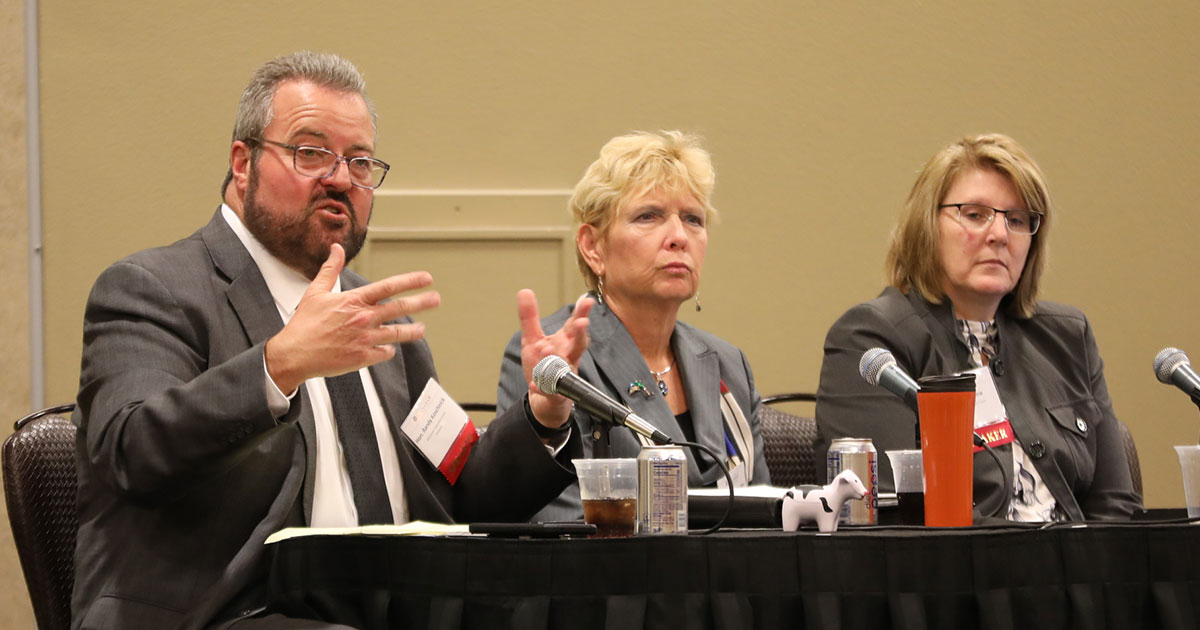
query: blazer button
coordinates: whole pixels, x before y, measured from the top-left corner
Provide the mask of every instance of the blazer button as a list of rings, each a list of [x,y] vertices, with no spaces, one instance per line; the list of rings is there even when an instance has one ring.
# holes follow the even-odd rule
[[[999,359],[996,359],[991,363],[993,371],[996,376],[1003,376],[1005,373],[1005,369],[1003,361]]]
[[[1041,459],[1045,454],[1046,449],[1043,443],[1039,441],[1035,441],[1030,446],[1029,451],[1029,455],[1035,459]]]
[[[1086,423],[1081,417],[1076,417],[1076,425],[1079,431],[1086,434],[1088,430],[1088,427]]]

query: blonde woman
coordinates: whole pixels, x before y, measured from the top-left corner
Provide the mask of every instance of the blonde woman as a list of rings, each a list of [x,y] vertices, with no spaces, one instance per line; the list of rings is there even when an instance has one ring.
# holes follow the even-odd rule
[[[676,319],[679,308],[692,299],[700,309],[699,287],[708,239],[707,227],[715,212],[709,201],[714,182],[711,160],[696,138],[676,131],[624,135],[608,141],[576,187],[569,206],[578,225],[576,235],[578,264],[595,305],[589,314],[590,349],[581,358],[579,374],[674,439],[698,442],[724,455],[736,485],[769,483],[758,424],[759,397],[745,355],[733,345]],[[497,401],[501,411],[519,402],[531,386],[520,364],[521,335],[516,334],[504,354]],[[583,518],[577,484],[571,486],[534,519],[558,520]],[[689,486],[713,485],[723,473],[708,455],[689,451]],[[610,431],[610,457],[636,457],[642,443],[626,428]],[[581,432],[588,457],[594,450],[591,416],[576,407],[569,430]],[[569,305],[540,322],[548,334],[566,323],[574,307]]]

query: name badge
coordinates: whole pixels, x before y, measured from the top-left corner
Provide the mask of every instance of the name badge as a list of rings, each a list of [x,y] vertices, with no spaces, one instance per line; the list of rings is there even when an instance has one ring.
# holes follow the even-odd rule
[[[1010,423],[1007,419],[993,424],[975,429],[975,433],[983,439],[986,444],[993,448],[1014,442],[1015,437]],[[980,446],[975,446],[973,449],[976,454],[985,450]]]
[[[446,392],[436,381],[431,378],[401,425],[401,430],[426,460],[436,467],[451,484],[455,484],[466,462],[472,446],[478,439],[478,432],[466,413]]]
[[[977,430],[983,427],[1007,420],[1007,414],[999,395],[990,371],[985,366],[964,372],[975,375],[976,393],[974,421],[974,426]]]
[[[1013,442],[1015,438],[1011,425],[989,369],[984,367],[968,371],[976,375],[976,394],[974,424],[974,432],[978,435],[992,448]],[[978,453],[985,449],[976,445],[973,452]]]

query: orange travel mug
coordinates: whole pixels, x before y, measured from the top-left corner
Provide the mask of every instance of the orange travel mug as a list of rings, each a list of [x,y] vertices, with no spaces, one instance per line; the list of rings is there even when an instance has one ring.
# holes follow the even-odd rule
[[[932,376],[919,379],[918,406],[925,481],[925,526],[970,526],[972,522],[973,464],[973,436],[975,393],[975,374],[955,376]]]

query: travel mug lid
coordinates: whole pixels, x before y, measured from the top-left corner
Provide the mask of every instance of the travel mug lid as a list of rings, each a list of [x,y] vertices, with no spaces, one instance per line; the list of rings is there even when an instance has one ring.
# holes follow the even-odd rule
[[[919,393],[960,392],[975,392],[975,374],[968,373],[957,375],[931,376],[921,377],[918,381],[920,389]]]

